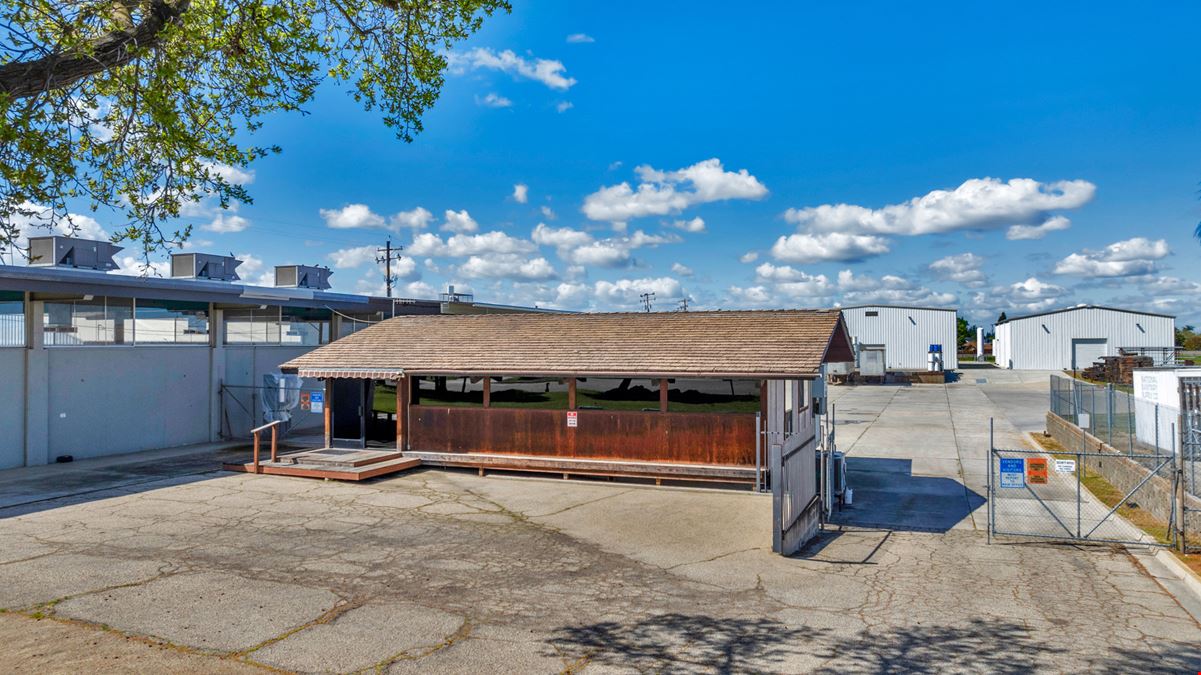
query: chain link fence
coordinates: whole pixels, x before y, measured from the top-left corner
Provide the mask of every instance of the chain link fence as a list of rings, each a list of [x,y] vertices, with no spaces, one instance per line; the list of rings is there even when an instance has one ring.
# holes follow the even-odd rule
[[[1169,517],[1184,535],[1182,543],[1187,550],[1201,548],[1201,469],[1198,464],[1201,459],[1201,378],[1180,377],[1173,396],[1178,393],[1179,405],[1174,406],[1143,399],[1109,385],[1099,385],[1057,375],[1050,380],[1050,409],[1056,416],[1086,432],[1145,469],[1182,488],[1178,499],[1173,495],[1180,508]],[[1161,490],[1155,493],[1157,503],[1169,498]],[[1111,465],[1104,472],[1111,473],[1118,469]],[[1151,500],[1144,495],[1144,503]]]

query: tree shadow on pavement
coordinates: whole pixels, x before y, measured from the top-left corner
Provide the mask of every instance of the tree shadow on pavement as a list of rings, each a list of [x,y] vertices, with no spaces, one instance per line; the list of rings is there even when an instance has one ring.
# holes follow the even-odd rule
[[[587,656],[589,664],[620,666],[640,671],[707,672],[776,671],[792,656],[802,656],[805,642],[813,638],[812,630],[795,629],[773,619],[719,618],[703,615],[671,613],[646,618],[635,623],[626,624],[609,621],[560,629],[549,641],[556,651],[574,656]]]
[[[977,619],[960,626],[926,625],[868,629],[852,634],[838,634],[827,628],[793,627],[769,618],[722,618],[705,615],[672,613],[647,618],[633,623],[604,622],[562,628],[548,641],[556,653],[586,658],[589,664],[641,671],[700,672],[936,673],[950,671],[1012,674],[1073,671],[1115,673],[1142,672],[1197,672],[1201,658],[1201,647],[1165,641],[1159,651],[1112,649],[1098,651],[1077,645],[1072,635],[1060,631],[1036,630],[1011,621]]]

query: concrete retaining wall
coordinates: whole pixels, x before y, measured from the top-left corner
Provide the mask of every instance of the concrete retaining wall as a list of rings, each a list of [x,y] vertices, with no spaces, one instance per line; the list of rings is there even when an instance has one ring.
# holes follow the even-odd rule
[[[1086,469],[1100,475],[1121,492],[1127,493],[1134,489],[1150,472],[1149,468],[1127,458],[1103,441],[1048,411],[1046,415],[1046,430],[1053,438],[1068,450],[1104,453],[1113,457],[1085,457],[1084,462]],[[1170,522],[1172,505],[1170,471],[1175,468],[1170,465],[1161,470],[1160,474],[1147,481],[1130,500],[1165,522]],[[1191,495],[1186,495],[1188,511],[1186,527],[1190,537],[1201,535],[1201,500]]]

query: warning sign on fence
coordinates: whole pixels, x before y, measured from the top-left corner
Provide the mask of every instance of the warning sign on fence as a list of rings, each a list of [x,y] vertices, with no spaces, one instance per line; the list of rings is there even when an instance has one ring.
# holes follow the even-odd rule
[[[569,411],[567,414],[567,427],[572,428],[578,427],[578,413],[574,411]]]
[[[1025,486],[1024,475],[1024,460],[1021,458],[1001,458],[999,461],[1000,479],[999,484],[1001,488],[1021,488]]]
[[[1075,473],[1076,469],[1076,461],[1071,459],[1055,459],[1055,468],[1057,473]]]
[[[311,408],[311,412],[316,413],[323,413],[324,409],[324,393],[315,391],[310,393]]]
[[[1048,484],[1048,463],[1046,458],[1036,457],[1030,457],[1026,463],[1026,478],[1028,483],[1033,484]]]
[[[299,406],[302,411],[309,411],[311,406],[310,393],[303,391],[300,394]]]

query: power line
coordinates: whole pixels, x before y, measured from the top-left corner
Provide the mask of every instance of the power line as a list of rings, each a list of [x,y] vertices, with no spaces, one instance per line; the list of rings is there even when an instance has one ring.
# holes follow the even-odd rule
[[[684,312],[688,312],[688,300],[685,296],[685,298],[681,299],[679,303],[678,311]]]
[[[645,312],[651,312],[652,307],[655,296],[655,292],[648,292],[640,295],[641,301],[644,307]]]

